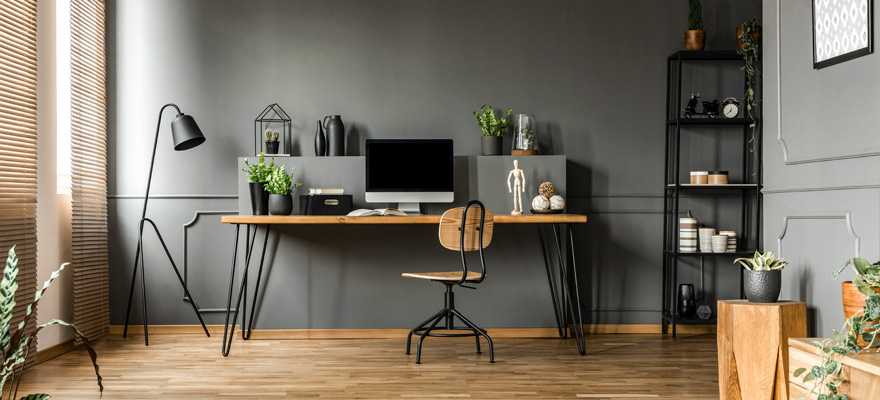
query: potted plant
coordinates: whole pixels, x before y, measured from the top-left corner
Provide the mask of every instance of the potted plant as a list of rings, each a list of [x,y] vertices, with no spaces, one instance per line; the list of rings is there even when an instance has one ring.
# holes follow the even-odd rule
[[[37,291],[31,303],[27,306],[23,320],[16,325],[12,325],[13,313],[16,305],[15,298],[17,290],[18,260],[14,245],[9,249],[0,283],[0,348],[3,354],[2,361],[3,367],[0,373],[0,398],[9,399],[16,399],[21,376],[28,357],[29,345],[42,329],[53,326],[58,326],[70,328],[76,338],[81,341],[91,360],[95,372],[99,390],[103,392],[102,377],[99,372],[99,367],[97,363],[97,354],[88,340],[76,326],[65,321],[54,319],[39,325],[29,333],[26,327],[34,321],[38,304],[49,288],[59,277],[69,263],[62,264]],[[44,400],[49,398],[49,394],[32,394],[21,398],[31,400]]]
[[[270,215],[290,215],[292,211],[292,199],[291,192],[293,187],[291,175],[287,174],[285,166],[273,166],[268,178],[266,185],[266,190],[270,193],[269,197],[268,208]]]
[[[479,111],[473,113],[481,130],[482,138],[481,146],[483,155],[502,155],[502,144],[503,136],[509,127],[512,110],[508,108],[498,115],[493,107],[487,104],[482,106]]]
[[[852,266],[857,276],[852,282],[843,282],[844,307],[846,319],[841,330],[833,332],[832,336],[818,342],[817,346],[823,356],[821,364],[806,368],[799,368],[793,372],[794,377],[802,377],[803,383],[814,382],[810,393],[818,394],[817,399],[824,400],[848,400],[848,395],[841,393],[841,387],[844,381],[844,370],[838,356],[856,354],[873,350],[880,342],[880,290],[880,262],[872,263],[862,258],[853,258],[843,267]],[[854,300],[851,291],[858,291],[858,298],[864,298],[863,303],[853,305]],[[848,294],[850,298],[850,307],[846,305]]]
[[[705,35],[703,21],[701,0],[689,0],[688,29],[684,35],[685,49],[694,51],[703,50],[705,46]]]
[[[777,301],[781,290],[781,273],[788,261],[777,257],[771,252],[762,253],[758,251],[750,258],[739,258],[734,261],[739,264],[747,270],[746,272],[744,286],[746,298],[751,302],[760,303],[773,303]]]
[[[268,215],[268,206],[269,194],[266,189],[265,186],[268,181],[270,173],[274,167],[274,159],[270,164],[266,164],[264,153],[259,153],[257,164],[251,164],[245,161],[245,168],[242,170],[247,173],[248,177],[252,210],[252,215]]]
[[[279,147],[279,132],[267,129],[264,134],[266,149],[267,154],[277,154]]]

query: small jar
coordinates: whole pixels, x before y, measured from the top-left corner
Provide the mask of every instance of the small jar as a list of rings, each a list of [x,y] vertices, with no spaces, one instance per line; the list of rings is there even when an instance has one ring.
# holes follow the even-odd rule
[[[708,184],[709,171],[690,171],[690,184],[695,185],[704,184]]]
[[[728,171],[710,171],[708,174],[708,184],[713,185],[725,185],[729,183],[728,176]]]

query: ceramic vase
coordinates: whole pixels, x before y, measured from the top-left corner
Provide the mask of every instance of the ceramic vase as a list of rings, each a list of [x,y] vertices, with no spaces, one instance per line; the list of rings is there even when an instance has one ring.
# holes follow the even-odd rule
[[[322,123],[319,119],[318,121],[314,140],[314,146],[315,156],[328,156],[327,147],[327,143]]]
[[[252,210],[252,215],[268,215],[268,207],[269,193],[265,190],[264,185],[260,183],[250,182],[249,185]]]
[[[501,155],[502,151],[502,136],[481,136],[482,139],[481,144],[482,155],[487,156],[494,156]]]
[[[677,310],[680,317],[687,318],[693,318],[696,311],[696,297],[694,287],[692,284],[680,284],[679,286]]]

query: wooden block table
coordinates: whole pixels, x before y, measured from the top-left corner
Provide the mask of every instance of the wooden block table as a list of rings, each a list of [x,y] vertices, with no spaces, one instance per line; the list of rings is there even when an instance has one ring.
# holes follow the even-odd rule
[[[850,400],[871,400],[880,399],[880,353],[874,352],[866,352],[857,355],[840,357],[840,361],[843,365],[843,383],[840,388],[841,394],[847,394]],[[792,374],[797,368],[805,368],[809,370],[812,366],[821,364],[823,356],[814,344],[820,339],[812,339],[794,338],[789,340],[789,357]],[[795,399],[816,399],[816,394],[811,392],[814,388],[812,382],[804,384],[802,375],[798,377],[790,376],[789,381],[790,395]],[[825,389],[817,387],[817,393],[822,393],[819,389]]]
[[[718,364],[720,400],[789,400],[787,379],[789,374],[788,339],[794,337],[806,337],[806,307],[804,302],[785,301],[776,303],[753,303],[743,300],[720,300],[717,305],[718,313],[717,330]]]

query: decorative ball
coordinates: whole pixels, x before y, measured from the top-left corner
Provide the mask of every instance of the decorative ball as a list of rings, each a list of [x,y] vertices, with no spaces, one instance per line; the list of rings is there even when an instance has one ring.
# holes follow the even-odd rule
[[[539,185],[538,192],[543,196],[548,199],[557,194],[556,189],[552,182],[546,181]]]
[[[550,207],[550,201],[545,197],[541,195],[536,195],[532,200],[531,205],[533,210],[542,211],[547,211]]]
[[[565,205],[565,200],[562,196],[558,195],[554,195],[549,199],[550,207],[553,210],[561,210],[565,209],[566,203]]]

